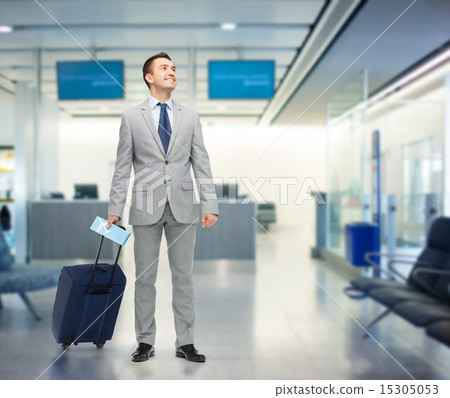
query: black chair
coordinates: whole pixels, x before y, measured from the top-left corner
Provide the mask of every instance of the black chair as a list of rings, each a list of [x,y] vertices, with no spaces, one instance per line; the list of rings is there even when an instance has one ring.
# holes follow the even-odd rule
[[[413,270],[420,267],[425,268],[429,267],[434,269],[436,264],[444,265],[450,257],[450,240],[446,238],[450,232],[450,218],[446,217],[439,217],[434,221],[427,237],[427,241],[426,246],[415,261],[406,260],[405,257],[412,257],[410,256],[400,255],[385,253],[375,253],[371,252],[367,253],[365,257],[367,262],[374,268],[378,268],[383,273],[387,274],[389,279],[385,279],[361,277],[351,281],[351,286],[355,289],[367,293],[371,290],[376,288],[389,287],[409,290],[412,286],[414,287],[415,281],[411,278]],[[410,273],[409,278],[405,278],[394,266],[394,264],[414,265]],[[382,269],[370,258],[375,256],[392,258],[388,261],[387,270]]]
[[[426,330],[427,335],[439,341],[440,342],[445,344],[450,347],[450,320],[448,321],[443,321],[434,323],[427,327]]]
[[[444,320],[450,320],[450,261],[448,261],[444,270],[418,269],[414,270],[414,276],[419,282],[424,290],[437,299],[436,302],[406,302],[398,304],[392,307],[393,312],[399,315],[416,326],[423,327],[429,326],[434,323]],[[420,274],[432,275],[436,277],[432,285],[425,284],[422,279],[418,279]]]
[[[448,277],[446,266],[450,259],[450,221],[449,217],[440,217],[435,220],[430,229],[426,246],[415,262],[402,259],[393,259],[389,261],[387,272],[392,279],[362,278],[355,279],[351,283],[351,288],[362,292],[388,308],[368,324],[367,330],[377,323],[392,311],[397,313],[413,323],[412,318],[419,320],[420,316],[413,311],[423,305],[424,311],[430,308],[443,307],[444,311],[431,319],[436,322],[442,319],[447,319],[445,307],[447,300]],[[394,267],[394,263],[409,264],[413,266],[408,278],[404,278]],[[378,253],[368,253],[367,257],[380,254]],[[393,278],[403,278],[403,282]],[[371,261],[374,268],[378,266]]]
[[[269,225],[269,223],[274,223],[277,221],[276,214],[275,204],[273,203],[260,203],[259,205],[258,203],[257,213],[257,217],[258,223],[262,225],[266,229],[268,229]]]
[[[407,301],[399,304],[393,307],[392,309],[395,313],[416,326],[421,327],[426,327],[431,325],[434,323],[445,320],[450,320],[450,307],[443,306],[438,304]]]

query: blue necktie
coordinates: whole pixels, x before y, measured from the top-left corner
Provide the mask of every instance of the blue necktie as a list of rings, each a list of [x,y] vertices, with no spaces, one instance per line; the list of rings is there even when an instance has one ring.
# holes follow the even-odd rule
[[[160,103],[156,104],[161,107],[159,123],[158,128],[158,132],[165,152],[166,154],[169,145],[171,133],[171,128],[167,110],[166,111],[167,104],[158,102]]]

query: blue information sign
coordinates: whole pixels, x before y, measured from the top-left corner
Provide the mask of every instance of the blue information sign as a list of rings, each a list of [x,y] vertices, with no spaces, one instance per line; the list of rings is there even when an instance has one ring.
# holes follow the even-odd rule
[[[268,99],[273,97],[274,93],[275,69],[275,62],[271,60],[226,61],[213,60],[209,62],[209,99]]]
[[[124,97],[123,82],[123,61],[103,61],[99,62],[87,61],[61,61],[56,64],[58,88],[58,98],[61,100],[69,100],[120,99]]]

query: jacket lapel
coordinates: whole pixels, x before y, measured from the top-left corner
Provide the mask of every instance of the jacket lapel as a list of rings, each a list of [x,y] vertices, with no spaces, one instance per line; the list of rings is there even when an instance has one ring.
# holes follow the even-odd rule
[[[152,111],[150,108],[148,100],[145,100],[141,105],[143,117],[151,132],[156,143],[163,154],[165,154],[157,129],[157,122],[153,120]]]
[[[171,137],[169,143],[167,154],[169,154],[174,143],[177,137],[182,117],[182,113],[181,106],[173,100],[173,123]]]

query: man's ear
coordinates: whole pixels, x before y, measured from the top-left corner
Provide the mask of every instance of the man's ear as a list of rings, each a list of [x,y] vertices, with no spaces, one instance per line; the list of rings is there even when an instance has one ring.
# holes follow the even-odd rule
[[[153,79],[151,75],[149,74],[151,73],[147,73],[145,76],[145,80],[150,84],[154,83],[153,82]]]

